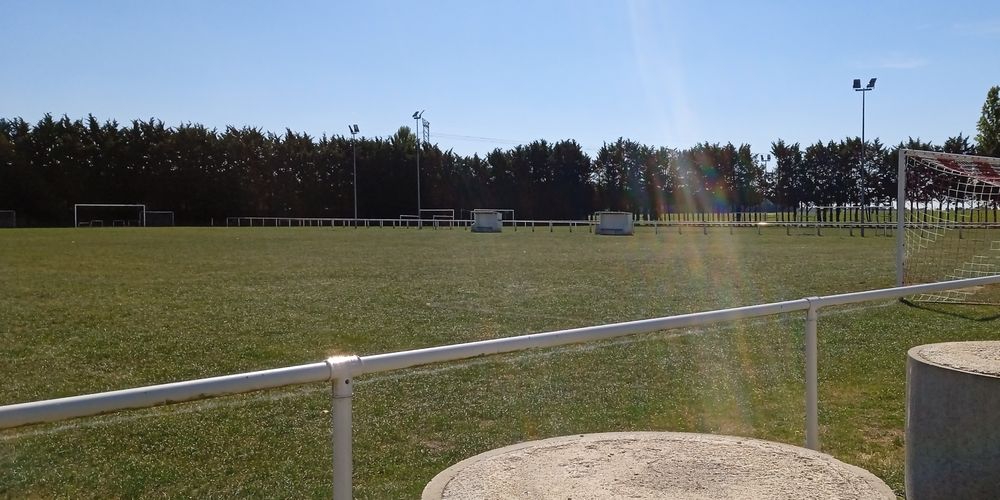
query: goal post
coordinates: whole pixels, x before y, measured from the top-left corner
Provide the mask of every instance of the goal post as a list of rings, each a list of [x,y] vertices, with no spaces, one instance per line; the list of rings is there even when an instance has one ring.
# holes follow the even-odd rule
[[[1000,221],[997,213],[1000,201],[1000,158],[900,149],[897,170],[896,230],[896,286],[935,282],[1000,274]],[[1000,304],[1000,286],[987,286],[918,295],[911,299],[916,302],[929,302],[975,304]]]
[[[146,226],[146,204],[83,203],[74,205],[74,227],[108,227],[120,225],[124,226],[135,225]]]

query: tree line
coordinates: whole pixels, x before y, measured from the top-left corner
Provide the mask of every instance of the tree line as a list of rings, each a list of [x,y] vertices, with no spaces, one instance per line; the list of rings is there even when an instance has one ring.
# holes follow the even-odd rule
[[[357,205],[360,218],[392,218],[417,212],[417,151],[419,147],[421,207],[469,210],[476,208],[510,208],[523,219],[581,219],[598,210],[625,210],[653,219],[661,216],[754,218],[764,209],[794,220],[809,206],[845,206],[887,204],[895,198],[896,159],[900,147],[960,153],[1000,154],[1000,107],[995,86],[986,97],[976,143],[962,133],[937,146],[912,138],[889,148],[877,139],[864,144],[863,166],[860,137],[804,145],[777,140],[766,153],[755,153],[748,144],[701,143],[687,149],[645,145],[623,138],[606,143],[591,157],[573,139],[552,143],[542,140],[482,155],[463,156],[421,140],[406,126],[387,138],[314,137],[289,130],[280,135],[249,127],[218,130],[191,123],[170,127],[155,119],[119,122],[47,116],[32,124],[20,118],[0,118],[0,208],[17,210],[18,225],[50,226],[71,225],[74,203],[143,203],[151,210],[174,210],[178,225],[204,225],[231,216],[352,217],[354,208],[353,153],[357,158]],[[840,209],[826,216],[841,218]]]

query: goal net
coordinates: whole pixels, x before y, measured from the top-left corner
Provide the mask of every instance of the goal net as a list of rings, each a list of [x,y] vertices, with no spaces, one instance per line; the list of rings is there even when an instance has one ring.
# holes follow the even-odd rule
[[[1000,200],[1000,158],[952,154],[901,149],[899,153],[897,204],[897,282],[899,286],[987,276],[1000,274],[1000,226],[997,211]],[[909,299],[918,302],[960,303],[965,304],[1000,304],[1000,287],[992,285],[917,295]]]
[[[0,228],[12,228],[16,227],[16,212],[13,210],[0,210]]]

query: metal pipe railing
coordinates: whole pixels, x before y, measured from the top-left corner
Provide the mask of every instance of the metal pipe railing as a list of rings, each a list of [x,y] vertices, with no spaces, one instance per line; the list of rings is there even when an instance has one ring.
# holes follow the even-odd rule
[[[396,370],[431,363],[458,360],[481,356],[513,352],[527,349],[553,347],[659,331],[777,314],[806,309],[809,305],[805,299],[796,300],[650,319],[511,337],[361,357],[361,367],[354,376]]]
[[[143,387],[40,401],[9,405],[0,407],[0,429],[32,424],[57,421],[130,409],[137,409],[281,387],[331,380],[331,369],[328,361],[303,365]]]
[[[891,229],[935,227],[946,227],[950,229],[993,229],[1000,228],[1000,223],[980,222],[944,222],[940,224],[915,221],[907,222],[903,228],[893,221],[879,222],[801,220],[792,221],[676,220],[638,219],[633,221],[633,226],[658,228],[679,227],[754,228],[771,227],[780,228],[839,229],[862,228]],[[467,227],[473,225],[474,219],[452,218],[454,219],[405,217],[399,218],[358,218],[270,217],[226,217],[226,225],[234,227],[362,227],[414,227],[418,224],[438,225],[436,227]],[[580,227],[597,225],[597,220],[581,219],[503,219],[503,224],[515,228],[525,228]]]
[[[122,410],[148,407],[313,382],[328,381],[332,384],[332,401],[333,491],[335,500],[352,497],[352,412],[353,378],[360,375],[397,370],[421,365],[538,348],[545,348],[686,327],[698,326],[805,310],[805,371],[806,447],[819,450],[818,413],[818,321],[820,309],[824,307],[904,297],[910,295],[1000,283],[1000,275],[841,294],[603,325],[359,357],[355,356],[331,357],[324,362],[116,391],[10,405],[0,407],[0,429],[102,414]]]

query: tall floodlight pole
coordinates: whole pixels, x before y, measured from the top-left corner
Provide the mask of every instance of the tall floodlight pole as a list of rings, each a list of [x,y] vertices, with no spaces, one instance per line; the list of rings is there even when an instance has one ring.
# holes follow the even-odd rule
[[[356,157],[356,134],[359,133],[359,128],[357,124],[349,125],[349,130],[352,136],[353,178],[353,186],[354,194],[353,192],[354,210],[354,225],[357,226],[358,215],[357,200],[357,180]]]
[[[421,143],[419,128],[420,121],[425,110],[422,110],[418,112],[414,112],[412,116],[415,121],[414,135],[416,140],[417,156],[416,166],[417,178],[417,206],[418,210],[417,213],[418,229],[422,228],[420,187],[420,170],[419,166]]]
[[[770,154],[764,155],[766,154],[758,154],[760,162],[764,163],[765,168],[765,172],[767,171],[769,162],[771,160],[771,156]]]
[[[860,79],[853,79],[853,86],[854,90],[862,93],[862,127],[860,163],[860,190],[861,228],[860,233],[863,238],[865,235],[865,225],[867,216],[865,204],[865,165],[864,161],[865,155],[865,96],[866,92],[873,90],[875,86],[876,78],[871,78],[867,85],[862,88]]]

